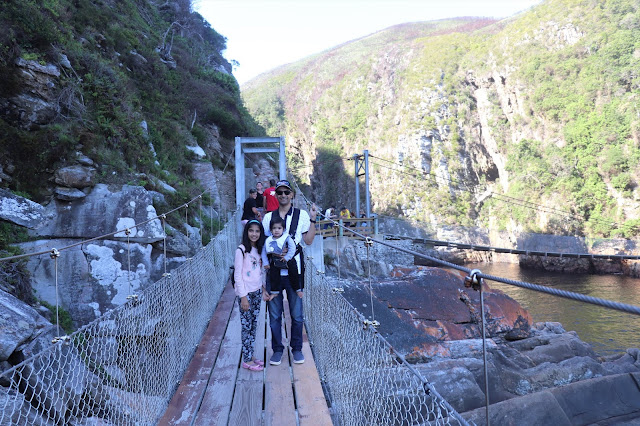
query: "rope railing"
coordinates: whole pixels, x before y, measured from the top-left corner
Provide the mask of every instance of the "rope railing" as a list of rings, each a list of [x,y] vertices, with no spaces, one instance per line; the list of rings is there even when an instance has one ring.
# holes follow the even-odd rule
[[[54,339],[55,343],[0,374],[0,424],[39,425],[93,424],[134,425],[154,425],[163,414],[204,332],[227,282],[235,248],[238,244],[237,224],[239,216],[238,212],[206,247],[202,248],[190,259],[141,292],[129,296],[126,303],[105,314],[72,334]],[[55,328],[44,330],[39,338],[45,347],[55,332]]]

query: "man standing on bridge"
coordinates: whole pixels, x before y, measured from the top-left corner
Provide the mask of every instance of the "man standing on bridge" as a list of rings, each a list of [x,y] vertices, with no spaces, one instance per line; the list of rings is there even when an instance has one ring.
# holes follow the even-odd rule
[[[270,359],[270,365],[280,365],[284,349],[282,342],[281,326],[283,309],[283,292],[287,292],[291,322],[291,331],[290,344],[294,363],[304,363],[304,358],[302,351],[303,311],[302,302],[304,283],[304,260],[301,244],[308,245],[312,244],[315,236],[315,219],[318,211],[314,203],[311,207],[309,213],[292,206],[292,200],[294,196],[294,192],[288,180],[280,180],[275,185],[275,192],[278,203],[278,209],[265,215],[263,225],[266,235],[270,237],[270,222],[273,215],[279,215],[286,222],[286,230],[292,237],[296,245],[296,254],[294,258],[296,261],[300,278],[300,288],[296,293],[288,281],[284,279],[280,282],[284,291],[271,296],[269,287],[262,297],[268,302],[273,354]]]

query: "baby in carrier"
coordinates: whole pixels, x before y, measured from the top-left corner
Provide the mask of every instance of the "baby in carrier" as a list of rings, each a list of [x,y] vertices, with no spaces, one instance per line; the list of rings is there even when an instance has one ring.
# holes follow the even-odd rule
[[[271,294],[279,294],[285,287],[284,280],[288,280],[292,288],[296,291],[300,290],[297,264],[294,258],[296,250],[296,246],[292,237],[287,233],[285,233],[285,221],[280,217],[275,214],[270,223],[270,230],[272,235],[267,238],[262,253],[262,260],[264,268],[268,270],[268,281]],[[283,257],[282,253],[285,246],[287,249],[286,253]]]

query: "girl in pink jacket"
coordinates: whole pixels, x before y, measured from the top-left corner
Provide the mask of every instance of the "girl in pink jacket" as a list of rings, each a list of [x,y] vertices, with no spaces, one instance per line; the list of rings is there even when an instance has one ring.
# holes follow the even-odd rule
[[[254,371],[263,371],[264,361],[254,358],[254,350],[257,321],[260,309],[262,290],[262,265],[261,254],[265,239],[265,235],[263,227],[259,221],[254,219],[247,222],[243,230],[242,243],[236,249],[234,267],[235,293],[240,299],[239,307],[242,328],[241,333],[243,362],[241,367]]]

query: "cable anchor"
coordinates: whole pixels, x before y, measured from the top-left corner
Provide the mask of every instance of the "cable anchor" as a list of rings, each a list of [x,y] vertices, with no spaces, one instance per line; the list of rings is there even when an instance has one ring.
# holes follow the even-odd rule
[[[344,293],[344,288],[340,287],[335,287],[331,289],[334,294],[343,293]]]
[[[376,320],[371,321],[366,319],[364,320],[363,321],[363,328],[365,329],[370,326],[376,329],[380,326],[380,323]]]
[[[60,252],[55,248],[52,248],[50,252],[50,255],[51,259],[55,259],[59,257],[60,256]]]
[[[470,275],[464,278],[464,283],[465,287],[470,288],[476,291],[479,291],[484,281],[481,277],[477,275],[482,273],[479,269],[475,269],[470,272]]]
[[[370,237],[366,237],[366,239],[364,241],[365,246],[368,247],[372,247],[374,242],[373,241]]]
[[[53,344],[61,342],[66,345],[70,344],[70,336],[66,335],[64,336],[59,336],[52,339],[52,342]]]
[[[131,230],[128,228],[127,227],[124,231],[125,235],[129,236],[131,234]]]

